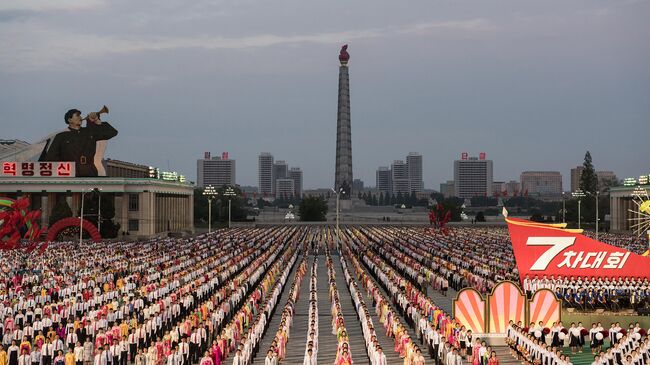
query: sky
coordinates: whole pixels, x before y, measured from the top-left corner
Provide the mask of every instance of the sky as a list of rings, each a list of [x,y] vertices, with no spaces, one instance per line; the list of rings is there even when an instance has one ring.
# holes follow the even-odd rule
[[[353,164],[354,177],[375,186],[375,170],[416,151],[423,155],[425,188],[438,189],[440,183],[453,178],[453,162],[463,151],[475,156],[484,151],[494,162],[494,181],[518,180],[522,170],[550,170],[562,172],[565,190],[569,190],[570,168],[582,164],[585,151],[590,150],[597,170],[613,170],[620,178],[649,173],[650,91],[650,21],[649,0],[509,0],[315,1],[293,0],[1,0],[0,13],[0,138],[35,142],[51,132],[65,128],[63,114],[73,107],[86,113],[109,105],[110,115],[103,117],[120,131],[107,147],[106,157],[174,170],[196,180],[196,161],[208,150],[215,156],[226,150],[237,162],[237,184],[258,185],[257,156],[264,151],[303,169],[305,188],[330,187],[334,182],[339,48],[349,43]]]

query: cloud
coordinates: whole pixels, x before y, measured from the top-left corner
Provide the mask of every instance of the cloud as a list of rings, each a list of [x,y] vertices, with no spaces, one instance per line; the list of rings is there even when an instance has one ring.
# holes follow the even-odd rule
[[[15,10],[34,11],[65,10],[79,10],[93,8],[99,6],[104,5],[105,1],[103,0],[2,0],[0,3],[0,11]]]
[[[0,23],[5,22],[9,22],[17,20],[26,18],[36,13],[31,10],[19,9],[14,9],[10,10],[0,10]]]
[[[15,70],[27,70],[51,67],[60,68],[69,66],[78,67],[77,63],[87,59],[114,53],[127,53],[181,49],[240,49],[266,47],[287,44],[312,43],[319,44],[338,44],[343,40],[367,39],[405,34],[425,35],[437,31],[483,31],[493,26],[485,19],[471,19],[462,21],[433,22],[365,29],[297,35],[260,34],[251,36],[235,37],[212,36],[208,35],[173,37],[141,36],[134,37],[103,36],[95,34],[77,34],[66,31],[55,31],[35,25],[26,30],[7,32],[7,39],[11,39],[11,46],[0,48],[0,66]],[[69,55],[74,55],[74,60],[70,59]]]

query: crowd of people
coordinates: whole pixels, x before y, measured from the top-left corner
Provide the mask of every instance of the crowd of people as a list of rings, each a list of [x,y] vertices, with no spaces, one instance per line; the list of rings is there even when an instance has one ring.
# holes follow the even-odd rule
[[[473,227],[449,228],[446,233],[434,230],[409,227],[365,227],[361,230],[370,237],[376,237],[380,246],[391,246],[394,264],[402,265],[408,276],[416,281],[422,291],[426,294],[428,286],[446,295],[448,288],[459,290],[466,287],[473,287],[483,294],[489,293],[496,284],[504,280],[520,282],[519,274],[515,262],[508,231],[504,228],[481,228]],[[620,277],[612,280],[602,277],[529,277],[521,283],[529,294],[540,288],[549,288],[570,307],[585,310],[600,308],[616,311],[623,309],[643,310],[650,311],[650,285],[647,278],[635,277]],[[601,241],[631,250],[638,253],[644,251],[640,240],[634,236],[608,233],[598,237]],[[412,258],[415,266],[408,265],[408,257]]]
[[[626,277],[611,278],[595,277],[572,277],[536,276],[532,278],[527,275],[523,281],[523,288],[529,297],[539,289],[549,289],[555,293],[557,298],[561,299],[566,307],[574,308],[582,310],[593,310],[599,308],[615,311],[627,308],[637,310],[650,307],[650,285],[649,278],[635,277],[630,278]]]
[[[551,365],[571,365],[571,358],[563,353],[563,349],[570,347],[572,356],[584,351],[587,343],[594,360],[591,365],[646,365],[650,363],[650,339],[646,330],[640,327],[638,323],[630,324],[627,329],[621,328],[618,322],[612,323],[609,329],[602,328],[601,323],[592,323],[591,328],[587,329],[580,323],[571,323],[569,328],[565,328],[560,321],[553,324],[550,330],[551,338],[545,338],[545,331],[540,324],[531,323],[529,327],[523,327],[521,323],[514,324],[511,320],[507,330],[507,342],[514,357],[526,364]]]
[[[339,244],[329,228],[286,227],[222,230],[212,234],[183,239],[154,239],[144,242],[52,243],[43,254],[7,251],[0,254],[0,330],[1,338],[0,365],[220,365],[226,363],[247,365],[253,362],[292,269],[296,266],[287,301],[281,309],[280,324],[267,351],[262,356],[266,365],[275,365],[284,361],[302,278],[309,272],[309,323],[303,364],[315,364],[318,356],[319,326],[317,280],[328,280],[332,335],[338,339],[334,365],[352,365],[352,352],[340,301],[349,294],[365,339],[367,360],[374,365],[384,365],[386,360],[372,318],[376,315],[384,335],[394,342],[392,350],[408,365],[424,365],[426,354],[437,365],[497,365],[499,360],[488,346],[432,301],[427,291],[472,286],[486,292],[499,280],[512,279],[517,275],[511,250],[501,231],[476,228],[450,229],[447,237],[426,229],[387,227],[348,227],[341,230]],[[535,277],[524,279],[524,289],[548,288],[577,308],[589,310],[600,307],[614,310],[645,305],[650,297],[647,278],[557,278]],[[578,329],[580,342],[586,335],[595,346],[596,364],[607,365],[605,360],[620,357],[620,365],[646,365],[647,339],[644,332],[634,327],[621,332],[616,325],[606,331],[597,324],[591,329]],[[537,358],[544,365],[566,365],[571,360],[550,354],[559,350],[561,336],[569,347],[582,348],[579,342],[571,342],[574,329],[557,324],[551,329],[526,329],[513,325],[508,329],[514,352],[534,363]],[[601,334],[623,339],[602,353]],[[337,288],[334,265],[341,265],[346,287]],[[317,260],[325,260],[328,277],[318,277]],[[317,246],[327,247],[324,257],[307,255]],[[537,330],[550,333],[551,345],[536,336]],[[372,309],[366,306],[363,291],[372,299]],[[356,362],[363,361],[362,352],[355,352]],[[329,251],[340,254],[336,260]]]

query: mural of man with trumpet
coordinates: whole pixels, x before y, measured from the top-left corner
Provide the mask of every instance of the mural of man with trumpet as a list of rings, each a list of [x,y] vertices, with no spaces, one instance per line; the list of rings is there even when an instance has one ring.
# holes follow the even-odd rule
[[[70,161],[76,163],[76,177],[91,177],[98,176],[98,168],[96,165],[95,157],[98,146],[98,142],[102,144],[100,154],[103,154],[103,148],[105,148],[105,141],[117,135],[118,131],[109,124],[100,120],[100,114],[104,113],[108,113],[108,109],[105,105],[100,112],[90,112],[86,118],[81,118],[81,111],[76,109],[72,109],[66,112],[64,118],[66,124],[68,124],[68,130],[57,134],[47,147],[42,161]],[[87,120],[87,126],[82,128],[82,121]]]

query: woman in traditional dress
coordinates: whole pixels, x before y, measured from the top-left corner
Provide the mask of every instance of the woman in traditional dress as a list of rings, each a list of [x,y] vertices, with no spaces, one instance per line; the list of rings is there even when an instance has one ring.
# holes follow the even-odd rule
[[[209,351],[205,351],[204,356],[200,361],[200,365],[214,365],[212,358],[210,356]]]
[[[218,336],[216,340],[214,340],[210,349],[210,354],[212,358],[213,362],[214,365],[221,365],[223,352],[218,344],[219,340],[220,340],[220,336]]]
[[[490,355],[490,357],[488,361],[488,365],[499,365],[499,361],[498,359],[495,351],[492,351]]]

